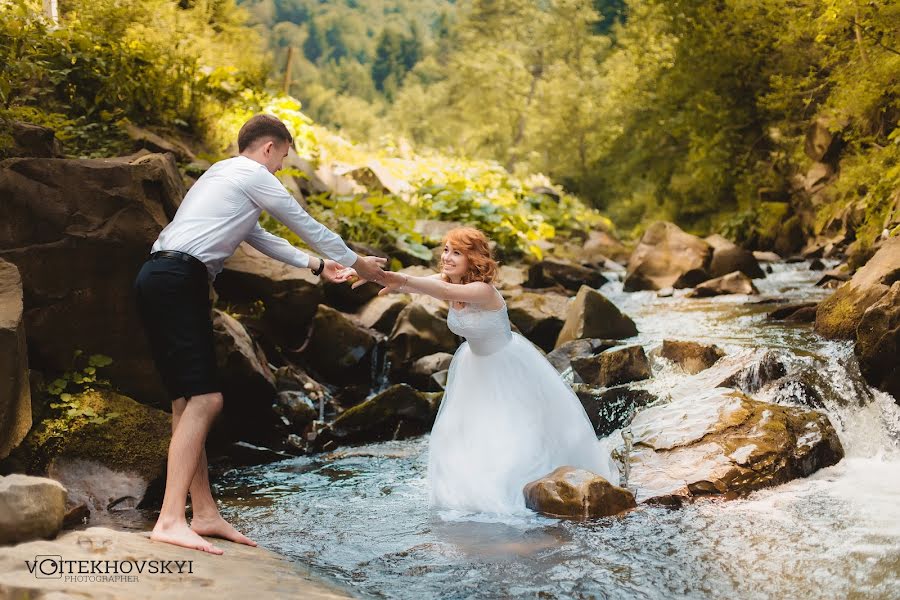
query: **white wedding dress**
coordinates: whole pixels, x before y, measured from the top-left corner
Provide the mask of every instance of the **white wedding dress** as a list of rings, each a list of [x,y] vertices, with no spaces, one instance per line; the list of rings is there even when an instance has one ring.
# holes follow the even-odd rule
[[[467,339],[456,352],[450,365],[445,393],[430,438],[428,462],[428,477],[431,501],[435,507],[470,513],[522,514],[530,512],[525,506],[523,486],[565,465],[587,469],[618,485],[619,473],[604,443],[599,441],[580,401],[538,349],[524,337],[512,332],[505,304],[500,310],[483,310],[470,304],[462,309],[450,308],[447,321],[450,330]]]

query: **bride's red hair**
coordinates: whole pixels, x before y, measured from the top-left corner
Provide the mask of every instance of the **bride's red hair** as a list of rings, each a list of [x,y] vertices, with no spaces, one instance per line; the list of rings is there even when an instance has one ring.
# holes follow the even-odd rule
[[[488,239],[483,232],[475,228],[469,227],[461,227],[450,230],[445,236],[441,246],[449,244],[452,248],[459,250],[465,255],[468,262],[468,270],[461,280],[463,284],[477,281],[491,283],[497,278],[498,265],[492,256]]]

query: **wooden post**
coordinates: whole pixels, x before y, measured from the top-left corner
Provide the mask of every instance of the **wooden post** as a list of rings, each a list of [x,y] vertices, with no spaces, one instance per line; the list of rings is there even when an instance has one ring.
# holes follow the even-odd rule
[[[291,71],[293,56],[293,47],[288,46],[288,51],[285,69],[283,84],[283,93],[287,95],[289,91],[291,80]]]

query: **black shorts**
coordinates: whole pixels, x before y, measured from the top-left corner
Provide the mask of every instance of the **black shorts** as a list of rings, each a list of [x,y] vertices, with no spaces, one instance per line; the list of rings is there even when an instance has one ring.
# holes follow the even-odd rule
[[[188,399],[193,396],[221,391],[216,365],[207,268],[195,257],[187,262],[174,258],[152,257],[145,262],[137,276],[134,285],[139,312],[155,363],[165,386],[173,400],[182,397]]]

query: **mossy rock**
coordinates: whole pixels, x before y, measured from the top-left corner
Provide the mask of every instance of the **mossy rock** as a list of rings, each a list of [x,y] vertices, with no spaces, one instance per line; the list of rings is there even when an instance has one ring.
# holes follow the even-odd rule
[[[127,397],[108,390],[97,390],[74,395],[69,403],[77,407],[78,414],[68,415],[69,409],[56,409],[55,414],[36,424],[22,443],[9,458],[9,467],[32,474],[45,475],[53,460],[60,458],[78,458],[98,462],[115,471],[130,471],[138,473],[149,482],[160,477],[165,473],[169,441],[171,434],[171,415],[139,403]]]

